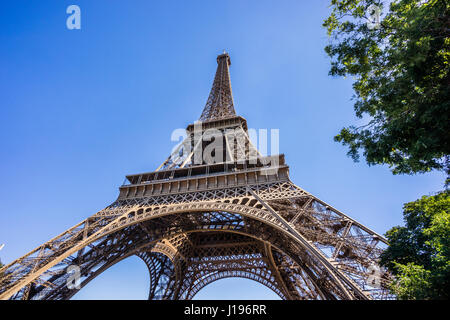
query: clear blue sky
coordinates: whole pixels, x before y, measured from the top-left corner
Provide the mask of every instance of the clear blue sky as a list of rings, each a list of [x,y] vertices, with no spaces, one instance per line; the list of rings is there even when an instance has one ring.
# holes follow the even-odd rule
[[[0,254],[3,262],[8,263],[108,205],[115,200],[125,175],[154,170],[168,155],[174,144],[169,138],[173,130],[184,127],[198,118],[207,99],[216,67],[216,55],[226,49],[232,58],[231,75],[236,111],[248,120],[249,128],[280,129],[280,148],[290,166],[291,179],[298,185],[383,235],[391,227],[402,223],[402,204],[442,188],[444,177],[438,173],[416,176],[393,176],[386,166],[368,167],[364,162],[356,163],[346,156],[346,149],[332,140],[341,127],[356,122],[353,111],[351,79],[328,77],[329,60],[323,50],[327,42],[326,32],[320,25],[329,12],[328,1],[292,0],[275,1],[257,0],[124,1],[87,0],[55,1],[4,0],[0,10],[0,177],[1,181],[0,242],[7,244]],[[146,299],[149,278],[144,263],[137,258],[130,258],[109,269],[74,297],[80,299],[117,298]],[[248,279],[219,280],[199,293],[197,298],[275,298],[271,291]],[[66,29],[66,7],[71,4],[79,5],[82,12],[82,30]]]

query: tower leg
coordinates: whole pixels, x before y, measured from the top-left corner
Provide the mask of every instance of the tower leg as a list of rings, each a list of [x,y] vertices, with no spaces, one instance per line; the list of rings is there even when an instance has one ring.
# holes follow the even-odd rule
[[[146,251],[148,252],[139,253],[138,256],[143,259],[145,263],[146,263],[150,273],[150,286],[148,300],[169,300],[174,299],[174,295],[177,290],[176,289],[177,278],[175,272],[175,267],[169,257],[161,253]]]

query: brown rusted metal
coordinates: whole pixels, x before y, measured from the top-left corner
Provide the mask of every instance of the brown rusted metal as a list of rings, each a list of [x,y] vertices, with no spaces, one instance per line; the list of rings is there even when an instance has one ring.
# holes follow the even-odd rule
[[[385,299],[390,297],[386,288],[390,278],[388,273],[378,266],[378,259],[387,243],[384,238],[291,182],[289,176],[289,167],[285,164],[283,155],[265,157],[258,152],[249,139],[246,120],[236,115],[232,96],[229,72],[230,59],[226,53],[217,57],[218,66],[212,89],[200,119],[203,123],[188,125],[184,147],[192,147],[191,152],[184,158],[178,155],[182,147],[176,150],[156,171],[127,176],[127,184],[121,186],[118,199],[109,206],[11,263],[0,270],[0,299],[70,299],[79,289],[67,286],[70,275],[67,271],[73,264],[80,268],[81,282],[80,289],[108,268],[131,255],[137,255],[147,264],[151,279],[149,299],[191,299],[200,290],[211,282],[228,277],[242,277],[255,280],[270,288],[283,299]],[[214,153],[223,152],[223,161],[210,163],[204,159],[195,163],[195,152],[207,150],[208,144],[196,138],[195,125],[203,136],[209,129],[220,133],[223,146]]]

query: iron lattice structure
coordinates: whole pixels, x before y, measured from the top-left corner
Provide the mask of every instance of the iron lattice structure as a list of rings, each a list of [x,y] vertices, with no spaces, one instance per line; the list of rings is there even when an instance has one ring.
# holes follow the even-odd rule
[[[132,255],[140,257],[148,266],[151,280],[148,299],[191,299],[197,292],[210,283],[226,277],[242,277],[255,280],[270,288],[283,299],[389,299],[386,287],[391,276],[377,265],[380,255],[387,243],[383,237],[294,184],[289,180],[289,168],[285,163],[283,155],[262,156],[251,143],[245,119],[235,114],[229,74],[230,57],[225,53],[217,57],[218,65],[211,92],[199,122],[188,126],[186,138],[156,171],[127,176],[127,183],[120,187],[118,199],[109,206],[28,253],[0,270],[0,299],[69,299],[98,275],[120,261]],[[223,142],[212,154],[225,156],[222,161],[210,162],[196,156],[196,152],[208,150],[208,139],[204,139],[211,130],[215,130],[217,141]],[[68,268],[75,265],[80,268],[80,289],[71,288],[67,285],[70,275]],[[223,135],[217,138],[217,131]]]

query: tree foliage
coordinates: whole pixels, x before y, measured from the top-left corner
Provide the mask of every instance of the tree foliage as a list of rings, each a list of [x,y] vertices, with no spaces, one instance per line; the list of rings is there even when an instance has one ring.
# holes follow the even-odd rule
[[[450,100],[450,2],[443,0],[396,0],[384,5],[378,0],[331,0],[332,14],[323,22],[330,37],[330,44],[324,49],[331,58],[330,76],[354,76],[354,109],[363,124],[357,127],[353,125],[342,129],[334,139],[349,147],[349,155],[357,162],[361,151],[368,164],[388,164],[394,174],[404,173],[409,174],[427,172],[435,169],[449,172],[450,162],[449,158],[450,150],[449,134],[450,130],[449,108]],[[379,28],[371,29],[367,23],[370,19],[372,13],[368,8],[372,5],[378,5],[383,11]]]
[[[396,279],[392,285],[392,291],[401,299],[448,299],[450,292],[450,192],[446,190],[433,196],[424,196],[418,200],[404,205],[404,215],[405,227],[395,227],[388,231],[386,235],[390,245],[381,256],[381,264],[387,267],[392,272]]]

